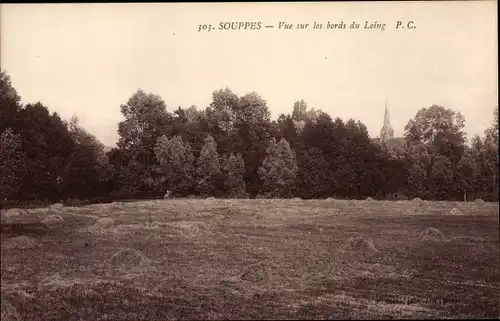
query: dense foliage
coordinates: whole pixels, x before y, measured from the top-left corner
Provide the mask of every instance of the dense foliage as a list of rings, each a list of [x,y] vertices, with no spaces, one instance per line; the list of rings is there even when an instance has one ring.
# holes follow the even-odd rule
[[[494,111],[490,126],[481,137],[473,137],[469,145],[464,130],[465,119],[460,113],[435,105],[419,110],[405,127],[405,147],[397,152],[369,137],[366,126],[359,121],[334,118],[320,110],[309,109],[305,101],[297,101],[288,115],[283,114],[272,121],[266,101],[255,92],[240,97],[227,88],[212,92],[212,102],[205,109],[199,110],[194,106],[168,111],[166,103],[157,95],[138,90],[120,108],[124,120],[117,125],[119,140],[116,147],[105,153],[105,147],[92,135],[81,128],[76,117],[67,122],[40,103],[23,105],[7,74],[3,70],[0,75],[0,194],[1,200],[47,200],[160,197],[168,191],[179,197],[195,196],[238,197],[365,198],[388,199],[415,198],[449,200],[475,199],[498,200],[498,106]]]

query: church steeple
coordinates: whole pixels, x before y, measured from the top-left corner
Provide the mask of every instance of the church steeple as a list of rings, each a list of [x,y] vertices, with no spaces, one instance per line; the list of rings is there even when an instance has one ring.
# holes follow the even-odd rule
[[[394,132],[390,123],[390,116],[387,104],[387,98],[385,104],[384,121],[383,126],[380,132],[380,143],[384,143],[394,138]]]
[[[386,98],[385,105],[384,121],[384,125],[386,125],[390,126],[390,118],[389,111],[387,105],[387,100]]]

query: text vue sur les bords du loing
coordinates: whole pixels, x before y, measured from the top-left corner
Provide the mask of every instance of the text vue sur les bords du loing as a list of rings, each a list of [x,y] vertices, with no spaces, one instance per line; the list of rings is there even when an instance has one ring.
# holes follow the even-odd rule
[[[309,29],[320,30],[324,29],[349,30],[376,30],[385,31],[388,25],[377,21],[370,21],[366,20],[359,23],[355,21],[349,24],[342,21],[335,23],[328,21],[325,23],[319,23],[315,21],[312,23],[289,23],[285,21],[281,21],[276,24],[265,24],[260,21],[245,21],[223,22],[214,25],[210,24],[199,24],[198,28],[198,32],[205,31],[207,32],[219,30],[226,31],[234,30],[239,31],[249,30],[247,31],[266,29],[295,30],[304,30]],[[397,20],[390,25],[397,29],[416,29],[415,21],[402,21]]]

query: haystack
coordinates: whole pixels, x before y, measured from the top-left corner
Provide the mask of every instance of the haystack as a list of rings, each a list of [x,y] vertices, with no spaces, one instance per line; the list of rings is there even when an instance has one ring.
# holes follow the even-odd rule
[[[98,215],[108,215],[112,214],[115,210],[116,207],[112,205],[101,205],[95,209],[94,213]]]
[[[48,208],[53,209],[61,209],[65,206],[64,205],[60,203],[57,203],[53,204]]]
[[[6,241],[2,246],[6,249],[32,249],[37,247],[38,245],[35,239],[34,238],[22,235],[23,236],[17,236],[10,239]]]
[[[208,196],[210,197],[206,197],[205,200],[216,200],[216,198],[212,196]]]
[[[480,199],[476,199],[475,202],[478,204],[484,204],[485,203],[484,200]]]
[[[364,237],[359,236],[349,239],[348,242],[347,247],[352,251],[369,253],[378,252],[379,252],[379,250],[375,248],[374,244],[373,244],[372,240],[364,238]]]
[[[422,202],[422,199],[417,197],[412,200],[414,202]]]
[[[405,215],[420,215],[424,214],[420,208],[418,207],[408,207],[410,208],[406,208],[404,212]]]
[[[452,208],[449,213],[451,215],[458,216],[465,215],[457,208]]]
[[[10,218],[23,217],[28,216],[28,214],[25,210],[16,208],[12,208],[12,209],[7,210],[4,215],[6,218]]]
[[[48,215],[41,223],[48,224],[56,223],[64,221],[62,217],[58,215]]]
[[[167,223],[167,226],[174,228],[177,232],[184,237],[191,238],[196,237],[201,235],[210,234],[210,231],[206,227],[205,222],[201,221],[174,221],[176,222]]]
[[[111,218],[107,217],[104,217],[97,220],[94,225],[95,227],[99,227],[103,228],[110,227],[115,225],[115,221]]]
[[[232,207],[226,207],[223,212],[224,213],[222,213],[224,217],[228,217],[233,216],[238,214],[239,212],[238,210]]]
[[[373,201],[375,200],[371,197],[367,197],[366,200],[367,201]]]
[[[113,267],[120,268],[130,269],[141,265],[144,263],[145,259],[144,255],[139,251],[129,248],[122,248],[112,256],[110,260],[110,263]]]
[[[427,228],[423,231],[422,231],[418,238],[418,240],[425,241],[432,241],[436,242],[443,241],[446,239],[443,233],[437,229],[435,228]]]
[[[268,282],[278,270],[280,268],[276,264],[272,263],[262,262],[263,261],[247,266],[240,276],[240,279],[250,282],[257,283],[264,282]]]
[[[325,198],[325,201],[330,201],[328,202],[332,201],[335,201],[335,199],[330,197],[329,196],[326,200]]]
[[[13,305],[8,302],[4,297],[2,294],[0,301],[1,299],[1,320],[4,321],[21,321],[21,317]]]

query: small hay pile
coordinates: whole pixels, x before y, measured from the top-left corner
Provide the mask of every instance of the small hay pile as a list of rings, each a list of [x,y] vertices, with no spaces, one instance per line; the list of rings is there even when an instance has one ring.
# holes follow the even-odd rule
[[[484,204],[485,203],[484,200],[480,199],[477,199],[475,200],[476,204]]]
[[[206,234],[210,234],[206,227],[205,222],[201,221],[175,221],[177,222],[167,223],[167,226],[174,228],[180,235],[184,237],[191,238],[202,235]]]
[[[49,208],[53,210],[59,210],[63,208],[64,206],[63,204],[59,203],[54,203],[56,204],[52,204]]]
[[[145,224],[119,224],[114,231],[117,233],[132,233],[137,231],[154,230],[167,226],[167,224],[162,222],[154,221],[153,222]]]
[[[371,197],[368,197],[364,200],[369,201],[373,201],[375,200]]]
[[[10,239],[5,242],[2,247],[6,249],[32,249],[38,247],[38,245],[35,239],[27,236],[21,235],[22,236],[17,236]]]
[[[145,263],[145,257],[141,252],[134,249],[128,248],[123,248],[114,254],[110,259],[110,264],[112,267],[125,269],[129,269],[141,266]]]
[[[275,264],[271,262],[265,262],[261,261],[247,266],[241,274],[240,279],[248,282],[257,283],[267,283],[275,276],[279,274],[279,267]]]
[[[325,201],[330,202],[336,201],[334,200],[336,199],[329,197],[326,199],[325,200]]]
[[[372,240],[359,236],[358,236],[348,240],[347,245],[347,249],[351,250],[350,251],[366,253],[375,253],[379,252],[379,250],[375,248],[374,244],[373,244]]]
[[[417,239],[421,241],[431,241],[436,242],[445,241],[446,239],[443,233],[437,229],[435,228],[426,228],[425,230],[421,232],[421,233]]]
[[[12,208],[12,209],[7,210],[4,215],[7,218],[11,218],[24,217],[28,216],[28,213],[24,210],[16,208]]]
[[[13,305],[8,302],[6,298],[5,299],[3,294],[2,293],[1,300],[1,320],[4,321],[21,321],[21,317]]]
[[[114,208],[110,206],[102,206],[95,209],[94,213],[98,215],[109,215],[116,211],[114,209]]]
[[[460,216],[464,215],[462,211],[461,211],[457,208],[452,208],[449,212],[450,215],[456,216]]]
[[[422,201],[422,199],[417,197],[413,199],[412,202],[417,203],[423,202]]]
[[[221,213],[224,218],[229,217],[231,217],[238,214],[239,212],[238,210],[233,207],[226,206]]]
[[[98,219],[93,226],[99,228],[104,228],[111,227],[116,225],[115,221],[111,218],[107,217],[103,217],[103,218]]]
[[[45,224],[49,224],[58,223],[64,221],[62,217],[58,215],[49,215],[41,222]]]
[[[116,209],[118,209],[131,206],[132,203],[127,202],[123,202],[115,201],[114,202],[108,203],[99,204],[99,207],[106,207]]]
[[[409,207],[404,210],[404,214],[407,215],[423,215],[424,213],[420,207],[413,206],[415,207]]]

